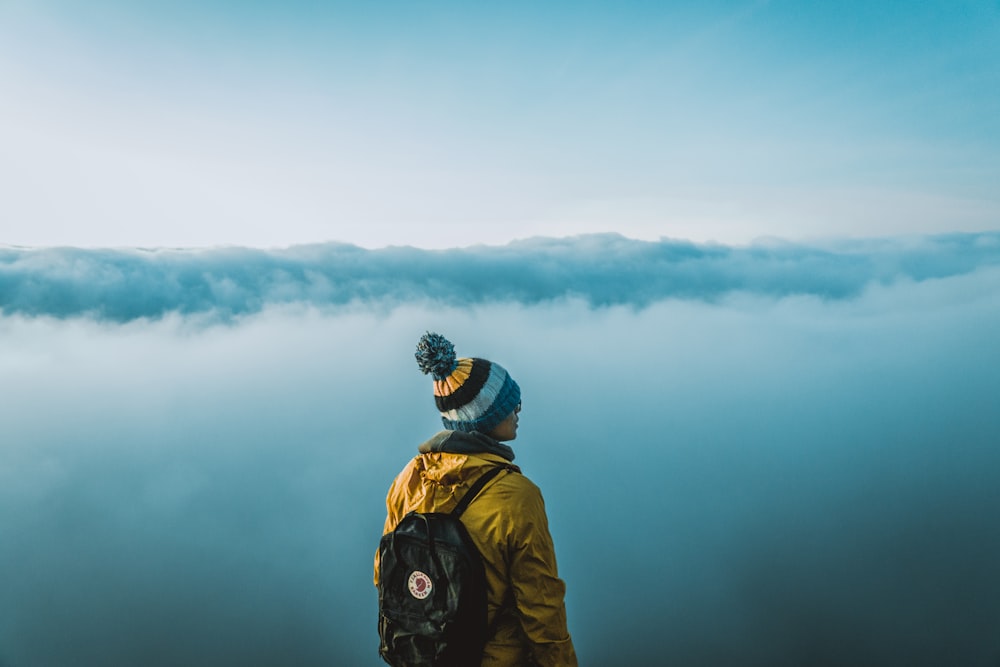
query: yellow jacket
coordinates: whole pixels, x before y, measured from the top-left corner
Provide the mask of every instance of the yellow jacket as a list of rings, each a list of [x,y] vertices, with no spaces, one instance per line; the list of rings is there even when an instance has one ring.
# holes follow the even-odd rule
[[[558,577],[553,543],[549,531],[543,499],[537,486],[520,473],[503,472],[485,487],[462,515],[462,520],[484,559],[488,589],[488,619],[497,629],[484,650],[482,665],[493,667],[517,667],[534,664],[543,667],[576,667],[577,659],[567,627],[564,601],[565,585]],[[507,463],[513,456],[508,447],[480,434],[444,431],[420,447],[422,454],[411,460],[394,481],[387,495],[387,516],[383,534],[391,531],[408,511],[446,512],[451,510],[475,481],[490,467]],[[374,582],[378,584],[379,564],[376,552]]]

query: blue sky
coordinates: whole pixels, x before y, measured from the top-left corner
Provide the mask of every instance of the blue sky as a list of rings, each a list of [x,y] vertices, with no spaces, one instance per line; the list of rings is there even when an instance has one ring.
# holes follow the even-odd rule
[[[0,665],[376,665],[375,592],[369,577],[390,480],[440,424],[429,385],[412,361],[415,342],[428,329],[449,336],[460,354],[497,360],[519,381],[524,399],[516,461],[543,492],[567,590],[568,620],[583,664],[656,664],[667,649],[676,665],[995,665],[1000,655],[1000,536],[1000,406],[1000,6],[997,2],[401,3],[0,1],[0,542]]]
[[[794,3],[790,2],[600,3],[239,3],[6,2],[0,9],[0,83],[8,93],[0,104],[1,174],[6,190],[0,206],[0,241],[10,244],[103,246],[277,246],[334,240],[374,247],[396,244],[443,247],[612,230],[645,240],[666,237],[741,244],[766,235],[798,239],[1000,229],[1000,6],[993,2]]]

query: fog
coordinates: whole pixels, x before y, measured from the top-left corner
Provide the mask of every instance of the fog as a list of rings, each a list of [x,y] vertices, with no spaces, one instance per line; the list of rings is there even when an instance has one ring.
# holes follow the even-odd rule
[[[462,355],[492,358],[510,370],[524,392],[516,461],[544,493],[567,596],[570,627],[583,665],[984,665],[1000,663],[1000,486],[1000,306],[1000,245],[994,236],[981,236],[869,241],[811,250],[776,244],[741,249],[666,243],[641,246],[654,254],[691,249],[684,282],[676,258],[646,269],[635,260],[595,264],[579,244],[634,246],[619,237],[564,240],[566,261],[559,260],[558,241],[499,250],[506,260],[476,268],[490,249],[359,251],[362,274],[391,254],[467,262],[452,280],[418,283],[418,273],[381,267],[386,291],[340,299],[285,292],[289,297],[205,296],[197,307],[185,287],[164,298],[163,275],[145,282],[147,257],[165,252],[8,249],[2,266],[0,334],[0,664],[4,667],[171,665],[378,665],[372,561],[384,518],[384,495],[395,474],[439,426],[429,380],[417,370],[412,349],[424,330],[443,332]],[[271,261],[283,251],[170,251],[176,264],[197,265],[216,252]],[[127,279],[95,279],[108,256],[132,258],[140,267]],[[522,276],[523,290],[493,285],[500,264]],[[242,275],[258,288],[260,273],[251,262]],[[332,272],[330,261],[315,259],[315,270]]]

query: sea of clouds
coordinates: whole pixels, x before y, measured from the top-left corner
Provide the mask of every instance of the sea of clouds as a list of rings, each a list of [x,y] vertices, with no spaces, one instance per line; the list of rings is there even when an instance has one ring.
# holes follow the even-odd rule
[[[417,447],[438,428],[429,379],[417,371],[412,348],[426,329],[446,334],[461,355],[494,358],[516,377],[525,396],[515,460],[543,490],[567,592],[570,626],[583,664],[766,665],[996,665],[1000,657],[1000,484],[1000,233],[800,245],[774,242],[736,248],[671,241],[650,243],[603,235],[437,251],[324,245],[275,250],[170,250],[0,249],[0,667],[378,664],[372,558],[382,528],[385,489]]]

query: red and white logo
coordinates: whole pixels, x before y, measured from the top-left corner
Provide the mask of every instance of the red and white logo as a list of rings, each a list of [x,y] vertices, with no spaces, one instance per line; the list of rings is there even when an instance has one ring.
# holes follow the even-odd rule
[[[408,587],[409,591],[414,598],[422,600],[429,596],[433,587],[430,577],[421,571],[414,571],[410,576],[408,582]]]

